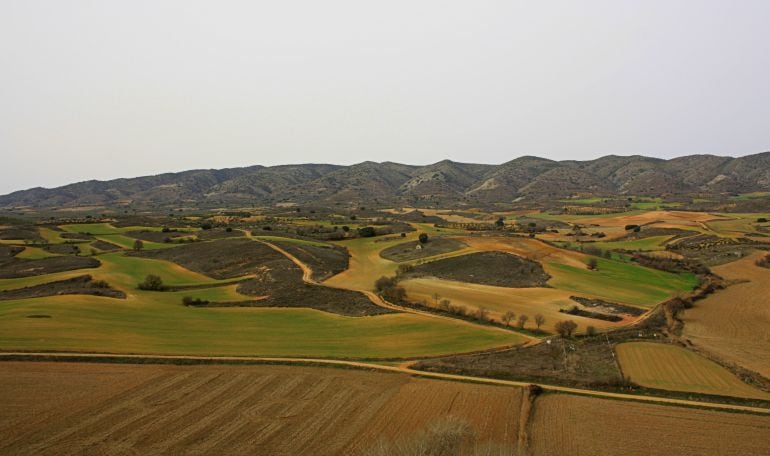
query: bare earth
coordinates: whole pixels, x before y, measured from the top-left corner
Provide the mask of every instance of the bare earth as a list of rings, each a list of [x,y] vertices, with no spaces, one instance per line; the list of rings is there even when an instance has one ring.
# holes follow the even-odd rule
[[[748,282],[735,284],[710,296],[704,300],[696,302],[695,306],[685,312],[685,335],[696,345],[723,359],[759,373],[765,377],[770,379],[770,294],[767,289],[770,279],[770,269],[756,266],[754,261],[766,253],[762,252],[745,258],[741,260],[712,268],[715,273],[727,279],[748,280]]]
[[[324,368],[285,366],[170,366],[61,363],[3,362],[0,373],[0,454],[153,454],[164,453],[207,454],[359,454],[372,447],[379,438],[403,437],[425,428],[437,418],[452,416],[465,420],[473,427],[480,441],[504,445],[516,445],[521,398],[520,388],[492,386],[413,378],[407,375]]]
[[[770,455],[770,417],[673,407],[558,394],[552,394],[537,399],[531,424],[530,442],[533,455],[570,455],[581,456],[604,455],[642,456],[666,454],[681,456],[707,455],[722,456]]]

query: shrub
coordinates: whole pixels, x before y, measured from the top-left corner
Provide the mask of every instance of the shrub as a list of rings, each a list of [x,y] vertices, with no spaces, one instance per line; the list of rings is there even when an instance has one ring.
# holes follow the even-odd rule
[[[193,298],[189,296],[186,296],[181,299],[184,306],[201,306],[209,304],[209,302],[210,301],[199,298]]]
[[[589,336],[595,336],[597,333],[597,331],[595,327],[591,325],[590,325],[586,327],[586,335]]]
[[[764,223],[768,222],[768,219],[764,217],[761,217],[757,219],[757,222],[760,223]]]
[[[381,293],[387,289],[392,287],[396,285],[396,281],[394,278],[383,276],[375,281],[375,290]]]
[[[141,240],[137,239],[136,239],[133,244],[133,250],[138,251],[142,250],[142,249],[144,246],[143,242]]]
[[[421,233],[418,238],[419,242],[422,244],[424,244],[428,242],[429,240],[429,236],[425,233]]]
[[[631,231],[631,230],[639,232],[638,231],[639,225],[633,224],[627,224],[629,225],[625,225],[624,229],[627,231]]]
[[[147,275],[144,281],[138,284],[138,288],[142,290],[149,291],[164,291],[168,289],[163,283],[162,278],[156,275],[151,274]]]
[[[229,233],[231,233],[233,231],[232,227],[227,227],[225,231]]]
[[[590,258],[587,265],[588,269],[593,270],[597,270],[598,268],[598,260],[595,258]]]

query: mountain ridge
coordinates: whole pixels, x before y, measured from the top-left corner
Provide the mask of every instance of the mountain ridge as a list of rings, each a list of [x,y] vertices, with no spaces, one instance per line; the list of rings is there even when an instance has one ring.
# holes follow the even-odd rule
[[[525,199],[534,201],[583,195],[610,196],[614,195],[659,196],[699,193],[713,194],[770,191],[770,151],[736,158],[711,155],[691,155],[666,160],[638,155],[628,156],[610,155],[586,161],[569,160],[559,161],[533,156],[522,156],[498,165],[466,163],[444,160],[425,166],[367,161],[352,165],[339,165],[316,163],[269,166],[256,165],[237,168],[201,169],[103,181],[90,180],[52,188],[37,187],[0,196],[0,208],[28,207],[43,208],[124,205],[171,207],[189,204],[212,206],[245,205],[268,205],[280,203],[317,204],[408,204],[454,202],[473,204],[508,203]]]

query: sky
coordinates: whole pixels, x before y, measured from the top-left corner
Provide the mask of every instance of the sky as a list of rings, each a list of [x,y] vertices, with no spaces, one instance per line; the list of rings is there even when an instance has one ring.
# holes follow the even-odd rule
[[[76,181],[138,176],[191,169],[314,162],[352,164],[368,160],[426,164],[444,160],[500,164],[524,154],[556,159],[591,159],[606,155],[644,155],[666,158],[694,154],[741,156],[770,150],[770,1],[653,0],[563,1],[363,1],[220,1],[0,0],[0,194],[37,186],[53,187]]]

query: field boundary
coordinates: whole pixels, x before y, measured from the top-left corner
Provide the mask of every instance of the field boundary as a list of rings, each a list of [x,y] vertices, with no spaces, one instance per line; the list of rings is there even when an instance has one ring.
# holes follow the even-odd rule
[[[532,386],[532,382],[515,381],[413,370],[407,367],[381,365],[372,363],[326,359],[265,357],[221,357],[148,355],[124,355],[97,353],[77,353],[1,352],[0,361],[77,362],[89,362],[139,364],[256,364],[301,365],[319,367],[332,367],[398,373],[427,378],[503,386],[528,388]],[[651,403],[732,412],[770,415],[770,408],[662,397],[598,391],[544,384],[537,384],[543,391]]]

